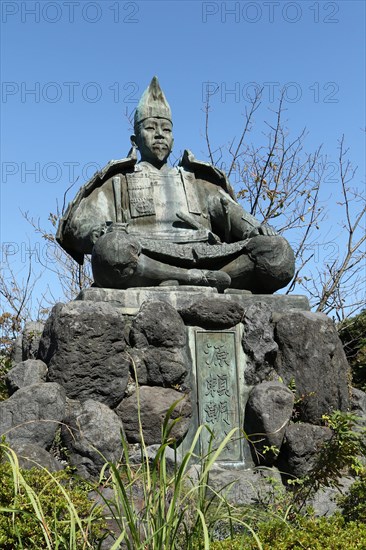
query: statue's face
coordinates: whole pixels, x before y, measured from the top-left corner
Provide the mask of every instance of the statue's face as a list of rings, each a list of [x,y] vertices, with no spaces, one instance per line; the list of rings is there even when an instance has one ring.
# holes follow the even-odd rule
[[[147,118],[139,124],[138,129],[134,138],[141,155],[141,160],[147,161],[156,166],[162,166],[166,161],[172,149],[173,143],[172,124],[169,120],[161,118]]]

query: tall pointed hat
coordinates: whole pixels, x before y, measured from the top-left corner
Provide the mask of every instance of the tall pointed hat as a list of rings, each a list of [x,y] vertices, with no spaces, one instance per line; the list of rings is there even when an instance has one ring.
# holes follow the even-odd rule
[[[153,117],[166,119],[172,122],[172,116],[170,107],[162,90],[158,81],[158,79],[155,75],[152,79],[150,84],[142,95],[135,112],[134,121],[135,126],[147,118]]]

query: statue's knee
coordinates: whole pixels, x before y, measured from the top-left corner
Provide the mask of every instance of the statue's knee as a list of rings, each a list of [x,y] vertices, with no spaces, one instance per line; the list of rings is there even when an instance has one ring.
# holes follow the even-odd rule
[[[94,246],[92,253],[92,268],[94,280],[97,286],[111,288],[125,288],[129,280],[134,274],[136,270],[140,253],[141,253],[141,247],[137,240],[119,232],[110,232],[100,237]]]
[[[249,243],[248,252],[255,264],[255,271],[260,280],[261,285],[264,285],[268,292],[273,292],[287,285],[294,275],[295,269],[295,260],[293,250],[287,241],[282,236],[256,236]]]

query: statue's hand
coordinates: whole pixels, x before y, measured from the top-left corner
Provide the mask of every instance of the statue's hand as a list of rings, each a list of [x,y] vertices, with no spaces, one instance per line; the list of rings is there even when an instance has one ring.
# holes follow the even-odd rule
[[[90,235],[90,239],[94,245],[101,235],[105,234],[107,227],[108,226],[104,223],[96,226],[91,230]]]
[[[251,231],[248,236],[250,238],[260,235],[269,236],[275,236],[278,234],[277,233],[274,228],[269,225],[265,224],[262,224]]]

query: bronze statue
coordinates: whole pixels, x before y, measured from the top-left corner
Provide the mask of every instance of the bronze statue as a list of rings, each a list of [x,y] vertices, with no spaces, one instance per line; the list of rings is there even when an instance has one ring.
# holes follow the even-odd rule
[[[57,241],[78,263],[83,264],[84,254],[91,254],[95,286],[124,289],[134,287],[165,285],[195,285],[216,287],[220,293],[227,288],[244,289],[257,293],[272,293],[288,284],[294,273],[294,254],[288,242],[267,225],[262,225],[237,203],[232,189],[224,173],[208,163],[197,161],[191,152],[186,149],[178,166],[173,168],[166,163],[173,146],[171,110],[155,76],[141,98],[135,113],[134,127],[135,135],[131,136],[132,148],[127,158],[111,162],[82,187],[62,218],[57,233]],[[137,163],[136,147],[141,157]]]

